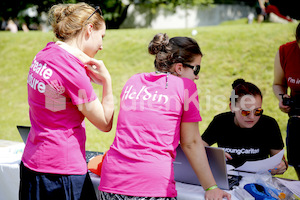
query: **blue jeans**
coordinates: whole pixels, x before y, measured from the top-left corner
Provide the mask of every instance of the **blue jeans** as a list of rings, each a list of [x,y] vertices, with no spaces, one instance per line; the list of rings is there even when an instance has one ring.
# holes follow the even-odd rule
[[[41,173],[33,171],[24,166],[24,165],[21,161],[20,170],[20,180],[19,199],[22,200],[97,200],[96,194],[92,183],[88,173],[83,175],[67,175],[53,174]]]

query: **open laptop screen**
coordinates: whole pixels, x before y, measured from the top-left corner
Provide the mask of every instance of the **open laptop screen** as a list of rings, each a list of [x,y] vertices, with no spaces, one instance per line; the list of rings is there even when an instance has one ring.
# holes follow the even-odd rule
[[[235,178],[240,178],[238,177],[234,177],[230,176],[230,178],[233,178],[237,180],[236,183],[231,182],[227,174],[227,170],[225,158],[225,154],[223,149],[214,147],[205,147],[210,167],[216,182],[219,188],[223,189],[228,190],[234,185],[231,184],[233,184],[237,185],[239,180]],[[196,185],[201,185],[195,173],[187,159],[183,151],[179,145],[176,150],[177,151],[177,155],[175,161],[173,162],[174,170],[175,181],[191,184]]]
[[[17,128],[22,139],[25,144],[26,144],[27,139],[30,131],[30,126],[21,126],[17,125]]]

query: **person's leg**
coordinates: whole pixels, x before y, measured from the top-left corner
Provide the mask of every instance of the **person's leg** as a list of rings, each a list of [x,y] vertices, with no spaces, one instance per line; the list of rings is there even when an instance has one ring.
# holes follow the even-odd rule
[[[292,19],[287,17],[287,16],[282,15],[277,7],[273,5],[270,5],[266,7],[266,13],[273,13],[279,17],[290,22],[292,21]]]
[[[282,18],[281,18],[275,14],[271,12],[269,15],[269,21],[275,23],[279,23],[286,24],[290,22],[286,20]]]
[[[257,18],[257,22],[260,23],[264,21],[264,15],[266,14],[258,5],[256,8]]]
[[[287,133],[286,143],[287,149],[287,153],[288,163],[293,166],[294,166],[296,172],[299,180],[300,180],[300,156],[299,158],[300,150],[299,144],[300,138],[300,118],[296,117],[291,117],[288,122]]]
[[[97,196],[93,184],[89,175],[89,173],[85,174],[87,175],[73,175],[69,176],[69,180],[71,185],[72,197],[71,199],[74,200],[88,199],[89,200],[97,200]]]
[[[20,167],[20,177],[19,196],[19,200],[36,200],[40,199],[39,196],[39,192],[41,192],[37,189],[38,181],[36,176],[37,174],[24,166],[23,162],[21,162]]]
[[[264,21],[264,15],[261,15],[261,14],[257,16],[257,22],[260,23]]]

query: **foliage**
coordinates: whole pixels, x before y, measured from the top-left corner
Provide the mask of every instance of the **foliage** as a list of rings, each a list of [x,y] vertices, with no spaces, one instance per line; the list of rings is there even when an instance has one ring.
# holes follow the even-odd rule
[[[7,20],[7,19],[17,17],[19,11],[26,9],[30,4],[29,4],[28,0],[24,0],[17,3],[16,0],[12,0],[10,1],[1,1],[0,4],[0,17]]]
[[[231,83],[238,77],[254,83],[261,89],[264,97],[263,103],[264,113],[275,118],[278,122],[282,133],[283,140],[285,141],[286,133],[287,116],[279,110],[277,100],[272,92],[273,70],[274,57],[280,45],[294,39],[294,33],[297,24],[279,24],[267,23],[249,25],[245,23],[206,27],[196,27],[198,34],[192,37],[192,29],[152,30],[153,29],[107,30],[104,40],[104,48],[95,58],[103,60],[112,76],[113,90],[115,102],[115,110],[114,125],[111,133],[104,133],[96,129],[90,122],[86,121],[87,133],[87,150],[103,151],[107,150],[114,139],[119,109],[119,100],[121,91],[126,81],[135,73],[153,71],[153,61],[154,57],[148,54],[147,47],[154,35],[159,32],[166,32],[170,37],[179,36],[189,36],[197,40],[204,54],[201,65],[200,79],[196,81],[198,89],[202,121],[199,125],[201,135],[214,116],[219,113],[230,110],[228,106],[231,89]],[[0,62],[0,100],[1,104],[0,129],[0,139],[21,141],[15,125],[30,125],[27,100],[27,73],[35,54],[54,38],[53,33],[45,33],[38,31],[32,31],[28,33],[20,32],[14,35],[9,32],[0,32],[0,55],[2,55]],[[282,176],[286,178],[297,178],[291,166],[288,172]],[[101,95],[101,86],[93,85],[97,95]]]
[[[95,0],[94,1],[90,1],[89,0],[90,4],[94,4],[98,5],[100,4],[101,9],[103,13],[107,26],[110,29],[114,29],[119,28],[119,27],[125,19],[127,15],[127,11],[130,4],[124,4],[122,0],[104,0],[100,2]]]
[[[51,6],[60,3],[74,3],[83,1],[91,5],[100,5],[107,23],[108,28],[113,29],[119,28],[122,23],[125,19],[127,15],[127,11],[129,6],[133,4],[139,5],[143,5],[154,13],[160,5],[164,7],[174,11],[176,7],[182,5],[187,6],[200,5],[198,4],[207,5],[212,4],[214,0],[172,0],[168,1],[164,0],[127,0],[127,4],[124,0],[101,0],[103,1],[95,0],[34,0],[21,0],[17,3],[14,1],[0,1],[0,16],[6,20],[10,18],[16,18],[29,24],[34,22],[37,23],[40,21],[40,17],[42,12],[48,12]],[[38,17],[31,19],[27,16],[18,15],[18,13],[32,6],[36,6],[38,14]]]

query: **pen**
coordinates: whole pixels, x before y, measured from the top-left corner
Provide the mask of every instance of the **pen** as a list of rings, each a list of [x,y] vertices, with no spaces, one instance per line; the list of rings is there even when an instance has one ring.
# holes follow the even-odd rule
[[[247,173],[256,174],[256,172],[245,171],[243,170],[232,169],[232,171],[240,172]]]

